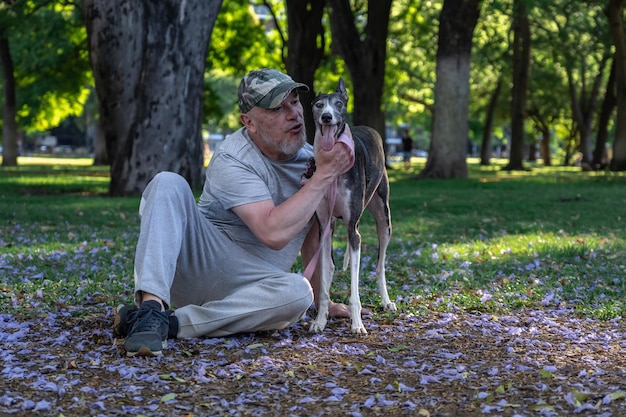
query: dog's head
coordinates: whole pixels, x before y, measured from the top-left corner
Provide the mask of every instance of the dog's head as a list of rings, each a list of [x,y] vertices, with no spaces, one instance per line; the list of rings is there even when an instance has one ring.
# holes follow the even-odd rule
[[[320,141],[319,145],[325,150],[329,150],[333,147],[336,140],[343,132],[345,126],[346,112],[348,97],[344,81],[340,77],[336,92],[329,94],[320,94],[312,101],[312,111],[316,129],[315,142]]]

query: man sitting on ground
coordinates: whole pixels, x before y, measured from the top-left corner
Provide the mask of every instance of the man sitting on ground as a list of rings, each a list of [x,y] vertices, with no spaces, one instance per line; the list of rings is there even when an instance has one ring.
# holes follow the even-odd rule
[[[158,173],[144,190],[140,204],[141,226],[136,250],[134,272],[136,306],[121,306],[116,313],[114,333],[125,338],[124,345],[128,356],[160,356],[168,338],[186,338],[199,336],[220,337],[243,332],[282,329],[299,320],[311,305],[319,287],[319,273],[315,272],[311,280],[290,271],[300,251],[304,265],[312,258],[319,244],[319,226],[314,219],[315,211],[331,183],[349,167],[351,156],[348,146],[339,144],[329,151],[320,150],[315,156],[317,172],[303,185],[300,180],[314,151],[306,139],[302,106],[298,94],[299,90],[308,90],[307,86],[274,69],[263,69],[249,72],[241,81],[238,92],[240,116],[243,127],[224,140],[210,161],[202,194],[197,205],[188,183],[179,175],[168,172]],[[344,304],[331,304],[331,315],[349,318],[349,310]]]

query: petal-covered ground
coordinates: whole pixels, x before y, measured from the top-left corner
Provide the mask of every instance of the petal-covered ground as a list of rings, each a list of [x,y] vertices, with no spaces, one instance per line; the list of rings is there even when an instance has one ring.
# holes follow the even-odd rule
[[[352,337],[347,320],[332,320],[321,335],[307,333],[311,317],[283,331],[214,339],[173,340],[161,358],[126,358],[121,344],[112,337],[113,305],[132,299],[132,260],[137,237],[137,219],[125,222],[123,211],[103,226],[95,227],[67,222],[10,222],[0,228],[0,372],[0,415],[31,416],[361,416],[626,416],[626,324],[620,313],[611,321],[582,318],[580,307],[607,299],[617,303],[624,299],[624,250],[620,238],[585,240],[559,233],[564,248],[557,253],[542,242],[543,237],[524,237],[528,250],[510,249],[510,241],[482,249],[479,243],[465,255],[452,245],[402,242],[389,255],[389,286],[402,310],[396,317],[379,313],[363,321],[369,333],[366,337]],[[364,251],[361,266],[370,275],[376,268],[370,252]],[[334,298],[345,300],[349,287],[345,281],[336,283]],[[373,288],[363,290],[362,299],[375,312]],[[462,297],[471,296],[464,305]]]
[[[218,415],[241,416],[320,416],[324,415],[383,416],[417,415],[422,416],[562,416],[566,415],[621,416],[626,415],[626,330],[622,320],[609,321],[579,320],[568,310],[519,311],[505,316],[460,313],[423,316],[400,315],[390,323],[367,317],[368,336],[352,337],[347,320],[331,320],[327,329],[319,336],[307,333],[307,320],[283,331],[214,339],[204,338],[172,341],[161,358],[125,358],[122,346],[111,336],[112,308],[92,306],[88,315],[77,318],[68,309],[58,313],[42,313],[38,318],[29,320],[9,314],[0,315],[0,415],[84,416],[193,416]]]

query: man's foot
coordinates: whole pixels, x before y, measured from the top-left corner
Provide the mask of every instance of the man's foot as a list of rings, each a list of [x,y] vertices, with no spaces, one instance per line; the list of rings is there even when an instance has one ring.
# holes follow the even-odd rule
[[[350,309],[346,304],[340,303],[336,303],[331,301],[329,307],[329,317],[346,318],[351,318]],[[361,317],[365,317],[372,316],[372,311],[366,308],[362,308],[361,313]]]
[[[161,311],[159,302],[153,301],[148,301],[141,304],[140,308],[130,308],[125,311],[123,306],[118,312],[121,320],[115,331],[119,333],[127,331],[127,333],[124,344],[128,357],[141,356],[161,356],[163,348],[167,347],[167,342],[169,323],[169,311]],[[123,320],[122,313],[126,313]]]

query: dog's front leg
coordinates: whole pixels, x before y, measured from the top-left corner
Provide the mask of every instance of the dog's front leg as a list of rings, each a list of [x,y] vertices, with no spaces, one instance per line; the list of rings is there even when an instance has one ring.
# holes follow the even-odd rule
[[[351,291],[349,305],[350,306],[351,322],[351,333],[359,335],[366,335],[367,333],[362,321],[361,315],[362,307],[360,299],[359,286],[360,260],[360,236],[356,230],[353,242],[349,243],[350,259]]]

